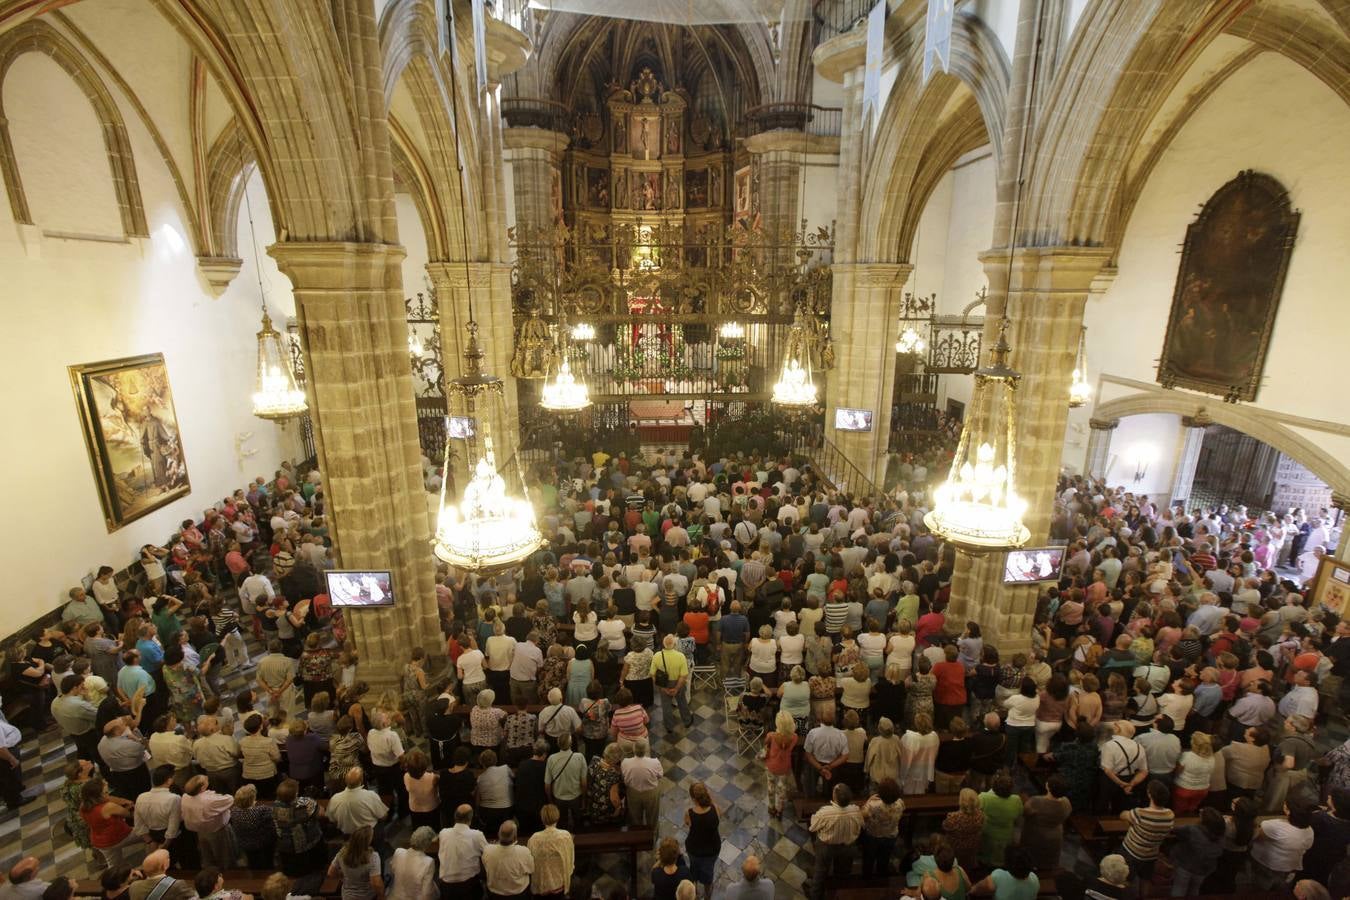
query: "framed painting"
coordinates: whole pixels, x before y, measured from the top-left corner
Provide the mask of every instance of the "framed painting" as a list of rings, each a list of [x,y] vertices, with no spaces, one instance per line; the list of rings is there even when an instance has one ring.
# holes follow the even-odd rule
[[[109,533],[191,492],[167,370],[162,353],[67,367]]]
[[[1350,563],[1341,562],[1329,556],[1323,556],[1312,583],[1311,606],[1321,605],[1338,616],[1343,616],[1350,602]]]
[[[1187,229],[1166,335],[1158,367],[1158,382],[1167,388],[1181,387],[1223,397],[1228,402],[1255,400],[1301,215],[1291,207],[1284,187],[1271,176],[1247,170],[1220,188],[1204,205],[1196,220]]]

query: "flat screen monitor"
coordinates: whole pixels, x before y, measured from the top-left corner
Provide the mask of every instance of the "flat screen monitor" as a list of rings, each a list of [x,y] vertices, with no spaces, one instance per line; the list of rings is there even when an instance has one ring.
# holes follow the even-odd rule
[[[330,570],[325,572],[328,594],[332,605],[336,608],[379,608],[395,606],[392,572],[388,570]]]
[[[1065,546],[1049,546],[1038,548],[1009,551],[1005,560],[1004,584],[1031,584],[1058,580],[1064,559]]]
[[[465,416],[446,416],[446,423],[448,438],[464,440],[474,436],[473,418]]]
[[[867,432],[872,430],[873,414],[872,410],[837,407],[835,411],[835,429],[841,431]]]

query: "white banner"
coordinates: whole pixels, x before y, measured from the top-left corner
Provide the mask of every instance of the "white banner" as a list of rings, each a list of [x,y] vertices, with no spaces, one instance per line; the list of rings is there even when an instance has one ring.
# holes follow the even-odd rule
[[[859,128],[864,130],[870,118],[874,125],[881,112],[881,71],[885,48],[885,26],[887,14],[887,0],[879,0],[868,15],[867,30],[866,63],[862,99],[862,112]]]
[[[487,84],[488,79],[485,31],[486,28],[484,4],[483,0],[472,0],[472,23],[473,27],[475,62],[477,77],[477,91],[480,96]]]
[[[954,0],[928,0],[923,64],[923,83],[927,83],[935,64],[946,74],[950,71],[951,38],[954,18]]]

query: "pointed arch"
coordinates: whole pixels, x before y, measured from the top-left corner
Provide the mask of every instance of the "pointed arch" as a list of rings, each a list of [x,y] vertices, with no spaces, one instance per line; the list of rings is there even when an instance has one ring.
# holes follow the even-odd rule
[[[17,58],[28,53],[40,53],[50,58],[66,72],[86,96],[99,120],[124,234],[129,237],[147,237],[149,232],[129,137],[116,101],[91,65],[65,37],[44,21],[31,20],[0,34],[0,86]],[[3,95],[0,93],[0,165],[15,222],[34,225],[10,138],[8,121],[3,108]]]

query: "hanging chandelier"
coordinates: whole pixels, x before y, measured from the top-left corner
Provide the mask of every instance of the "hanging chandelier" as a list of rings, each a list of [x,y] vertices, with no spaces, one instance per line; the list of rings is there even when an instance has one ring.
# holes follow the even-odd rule
[[[809,407],[817,403],[817,389],[812,378],[810,352],[802,352],[800,361],[791,351],[786,356],[778,381],[773,385],[772,402],[781,406],[799,408]]]
[[[573,326],[570,333],[573,340],[580,342],[586,342],[593,341],[596,336],[595,327],[588,323],[582,322]]]
[[[470,572],[487,573],[518,565],[544,544],[517,463],[515,469],[523,493],[518,497],[510,494],[504,475],[497,468],[491,431],[493,415],[487,413],[474,422],[480,399],[499,404],[503,422],[506,414],[502,379],[483,372],[484,353],[478,341],[478,326],[474,318],[474,289],[469,266],[468,224],[464,204],[459,205],[467,303],[467,340],[463,352],[463,375],[446,383],[447,402],[457,395],[472,426],[466,438],[466,457],[470,465],[470,476],[457,504],[448,501],[446,494],[448,478],[443,479],[433,547],[433,555],[452,566]],[[463,151],[459,141],[462,126],[459,119],[458,60],[451,60],[451,91],[457,170],[461,189],[467,197]],[[451,473],[451,440],[445,440],[444,472]],[[451,41],[451,50],[454,55],[457,42]]]
[[[1015,393],[1021,375],[1006,364],[1009,347],[1006,338],[1007,318],[1001,323],[998,341],[991,351],[989,365],[976,371],[971,415],[967,416],[947,480],[935,490],[933,509],[923,517],[926,526],[940,537],[972,555],[1024,546],[1030,535],[1022,520],[1028,504],[1015,492]]]
[[[895,346],[896,352],[903,355],[920,355],[927,351],[927,342],[913,326],[906,326],[897,340]]]
[[[591,403],[587,386],[584,381],[574,377],[571,371],[566,349],[561,352],[561,361],[558,371],[544,382],[541,392],[540,406],[548,410],[558,412],[571,412],[586,408]]]
[[[741,323],[733,321],[722,324],[719,328],[719,335],[722,340],[739,340],[745,338],[745,331],[744,327]]]
[[[447,501],[445,484],[443,480],[433,552],[436,557],[458,568],[473,572],[490,572],[518,564],[538,549],[543,540],[535,521],[535,511],[527,499],[513,496],[508,492],[506,480],[497,468],[491,433],[491,415],[483,415],[467,433],[467,456],[472,465],[470,478],[457,505]],[[485,355],[478,342],[478,327],[470,312],[467,343],[464,352],[464,375],[447,383],[448,392],[461,397],[468,417],[473,419],[480,398],[502,398],[502,379],[482,372],[482,361]],[[445,457],[446,472],[450,470],[452,442],[447,439]]]
[[[252,409],[255,416],[268,420],[280,421],[304,414],[307,410],[305,393],[297,387],[290,364],[289,357],[280,335],[273,326],[271,319],[264,306],[261,322],[261,329],[257,334],[257,365],[256,388],[252,396]]]
[[[410,332],[408,339],[408,347],[410,355],[415,358],[419,358],[424,355],[425,350],[418,336],[414,333]]]
[[[1069,390],[1069,408],[1078,408],[1083,406],[1091,400],[1093,395],[1093,389],[1087,378],[1085,342],[1085,328],[1080,331],[1080,344]]]

